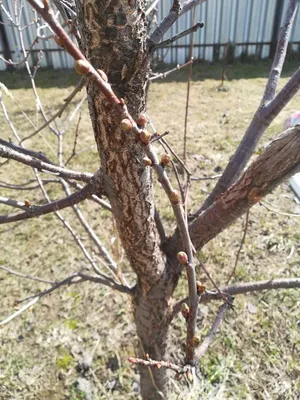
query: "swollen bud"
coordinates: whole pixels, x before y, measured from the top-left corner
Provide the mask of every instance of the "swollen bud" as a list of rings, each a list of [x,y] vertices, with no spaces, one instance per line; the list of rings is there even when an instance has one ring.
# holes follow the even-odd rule
[[[147,166],[151,166],[152,165],[152,161],[147,157],[145,156],[143,159],[143,163]]]
[[[27,198],[26,200],[25,198],[24,203],[26,207],[30,207],[31,204],[29,200]]]
[[[189,381],[189,382],[193,383],[193,379],[194,381],[193,376],[193,375],[191,371],[189,370],[186,371],[186,376]]]
[[[203,282],[197,281],[196,280],[196,284],[197,292],[198,296],[199,296],[203,293],[205,292],[206,288],[204,284],[201,283]]]
[[[80,75],[84,75],[89,73],[91,68],[89,62],[85,60],[76,60],[74,67],[76,72]]]
[[[126,118],[122,120],[120,124],[121,129],[125,132],[129,132],[130,131],[133,129],[133,126],[130,120]]]
[[[99,69],[97,69],[97,72],[102,79],[107,83],[108,82],[108,78],[106,74],[103,70]]]
[[[172,190],[170,194],[170,198],[171,202],[175,204],[180,203],[181,199],[181,198],[180,194],[178,190]]]
[[[150,142],[151,136],[150,132],[149,132],[146,130],[142,130],[140,133],[140,138],[141,142],[142,142],[146,145],[148,145]]]
[[[170,164],[171,162],[171,156],[168,154],[164,154],[161,158],[161,159],[160,163],[162,167],[164,167]]]
[[[200,337],[198,336],[194,336],[191,341],[191,346],[195,348],[197,348],[200,344],[201,340],[200,342]]]
[[[177,253],[177,259],[180,264],[184,265],[188,264],[188,257],[186,253],[182,251],[181,251]]]
[[[54,39],[55,41],[60,47],[64,48],[64,44],[62,39],[57,35],[54,35]]]
[[[181,307],[181,313],[186,320],[188,319],[189,313],[189,306],[185,303],[183,303]]]
[[[140,114],[136,121],[137,125],[141,127],[144,127],[146,125],[147,121],[147,119],[145,115],[144,114]]]

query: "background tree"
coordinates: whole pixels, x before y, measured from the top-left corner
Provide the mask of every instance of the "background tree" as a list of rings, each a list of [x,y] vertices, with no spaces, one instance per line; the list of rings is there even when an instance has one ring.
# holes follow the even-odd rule
[[[198,252],[211,240],[252,207],[284,180],[299,170],[299,127],[291,128],[276,138],[248,168],[243,172],[265,130],[300,88],[300,70],[296,71],[287,84],[276,94],[276,90],[286,53],[289,35],[297,7],[297,0],[289,1],[273,65],[262,101],[240,144],[214,189],[201,207],[188,216],[188,191],[191,176],[189,170],[172,150],[163,135],[156,132],[152,122],[146,115],[146,89],[150,76],[150,63],[166,32],[179,17],[204,1],[188,0],[182,3],[174,1],[170,12],[148,37],[145,1],[76,1],[77,19],[67,20],[72,15],[64,15],[66,30],[62,28],[48,1],[27,0],[54,34],[55,41],[74,58],[76,71],[83,76],[61,110],[49,118],[40,101],[34,80],[35,75],[28,63],[29,53],[23,45],[24,63],[30,76],[38,108],[45,122],[24,139],[16,132],[2,101],[4,115],[14,135],[14,143],[0,139],[0,156],[32,167],[46,201],[44,205],[2,197],[0,203],[22,209],[18,212],[0,216],[0,223],[16,222],[53,212],[71,233],[90,264],[59,282],[42,281],[50,285],[48,289],[29,298],[25,305],[2,322],[7,323],[45,296],[59,287],[85,281],[100,283],[125,294],[131,298],[140,348],[138,358],[130,357],[130,362],[140,365],[141,393],[144,399],[156,399],[167,395],[169,368],[192,382],[197,362],[202,358],[227,308],[233,307],[233,295],[257,290],[300,287],[299,278],[251,282],[218,288],[212,280],[212,290],[207,290],[196,278],[195,267],[197,263],[207,272]],[[63,134],[54,123],[77,93],[86,84],[90,114],[101,165],[94,174],[67,169],[68,160],[63,159]],[[131,286],[76,205],[86,199],[92,200],[111,211],[126,257],[136,275],[136,282]],[[171,364],[167,354],[169,328],[172,320],[181,311],[187,323],[186,355],[182,365]],[[79,221],[95,244],[110,271],[110,276],[102,271],[77,235],[58,211],[67,207],[72,207]],[[163,187],[173,209],[178,229],[168,238],[155,205],[154,188],[155,175]],[[198,305],[214,299],[221,299],[223,303],[209,333],[202,344],[199,339],[197,321]],[[26,147],[25,142],[46,127],[50,128],[57,140],[57,162],[53,163],[48,156]],[[155,145],[160,140],[185,171],[185,182],[178,181],[178,189],[172,186],[165,168],[173,161],[168,153],[160,159],[156,156]],[[66,195],[63,199],[51,201],[39,172],[49,172],[57,175]],[[182,273],[187,275],[188,299],[175,301],[173,294]],[[37,26],[37,40],[43,40],[40,20],[34,19]],[[203,25],[199,23],[167,43],[199,28]],[[22,38],[22,31],[18,21],[9,16]],[[71,31],[80,46],[80,50],[68,36]],[[72,157],[75,153],[77,137],[75,133]],[[13,274],[18,273],[4,266],[4,270]],[[152,135],[146,128],[148,123],[153,129]],[[77,189],[72,194],[70,187]],[[85,182],[83,188],[78,182]]]

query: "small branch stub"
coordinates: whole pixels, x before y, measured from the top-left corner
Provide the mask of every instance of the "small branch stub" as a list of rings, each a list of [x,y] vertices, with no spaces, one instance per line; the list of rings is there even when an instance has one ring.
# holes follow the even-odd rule
[[[201,282],[200,281],[196,281],[196,285],[197,291],[198,296],[200,296],[204,293],[206,289],[205,285]]]
[[[144,127],[147,123],[148,122],[147,118],[144,114],[140,114],[136,121],[137,125],[140,127]]]
[[[126,118],[121,121],[120,126],[122,130],[122,131],[126,132],[130,132],[133,128],[133,126],[130,120]]]
[[[80,75],[85,75],[89,73],[91,69],[90,64],[85,60],[76,60],[74,67],[76,72]]]
[[[180,192],[177,190],[172,190],[170,193],[170,199],[173,204],[177,204],[180,203],[181,199]]]
[[[150,132],[149,132],[146,130],[142,130],[140,133],[140,138],[141,142],[142,142],[146,145],[148,145],[150,142],[151,136]]]
[[[143,158],[143,161],[144,165],[149,166],[153,165],[152,164],[152,163],[151,159],[146,156]]]
[[[168,154],[164,154],[161,158],[161,159],[160,163],[162,167],[164,167],[170,164],[171,162],[171,156]]]
[[[179,263],[183,265],[187,265],[188,263],[188,257],[186,253],[182,251],[181,251],[177,253],[177,259]]]

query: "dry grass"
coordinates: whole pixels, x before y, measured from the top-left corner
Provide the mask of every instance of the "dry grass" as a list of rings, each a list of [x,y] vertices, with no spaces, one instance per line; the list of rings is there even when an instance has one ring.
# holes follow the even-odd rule
[[[0,330],[1,345],[0,366],[0,400],[36,399],[75,400],[89,398],[82,390],[84,383],[92,385],[93,399],[126,399],[137,398],[138,376],[135,369],[128,365],[127,357],[136,353],[137,343],[128,298],[97,285],[88,283],[63,289],[44,299],[25,314]],[[235,311],[228,313],[210,349],[205,356],[201,367],[202,376],[195,388],[187,388],[186,384],[171,380],[172,399],[298,399],[300,391],[299,344],[299,290],[285,290],[237,297]],[[260,100],[269,67],[267,63],[256,65],[236,65],[229,68],[225,91],[217,91],[221,74],[220,66],[196,65],[192,87],[188,137],[189,167],[196,176],[209,176],[224,168],[229,158],[242,136]],[[38,219],[1,227],[1,242],[0,263],[20,271],[53,279],[59,279],[78,269],[85,261],[72,239],[54,216],[45,216]],[[275,215],[256,205],[251,211],[248,232],[237,269],[236,281],[296,276],[300,274],[298,219]],[[181,155],[182,147],[186,71],[181,71],[164,82],[154,83],[151,88],[148,112],[159,131],[170,130],[168,140]],[[220,284],[225,282],[233,266],[242,235],[243,219],[238,221],[204,248],[201,255],[215,280]],[[57,109],[76,81],[76,77],[66,72],[39,71],[37,82],[46,111]],[[0,271],[1,289],[1,318],[7,316],[15,306],[15,302],[45,287],[45,285],[23,280]],[[94,204],[85,202],[82,208],[91,224],[114,254],[130,281],[134,279],[115,242],[110,239],[116,236],[108,211],[99,211]],[[1,79],[35,123],[42,120],[37,115],[31,90],[25,76],[2,74]],[[283,184],[268,199],[277,209],[300,213],[299,209],[287,184]],[[178,317],[172,325],[170,350],[173,360],[182,359],[185,333],[182,318]],[[33,177],[31,170],[11,162],[0,169],[0,180],[21,183]],[[300,107],[298,95],[275,121],[261,142],[261,147],[279,133],[285,118]],[[43,135],[27,142],[28,147],[44,151],[54,160],[56,143],[49,131],[45,130]],[[98,164],[97,152],[94,148],[71,160],[70,168],[94,171]],[[9,97],[5,99],[9,113],[22,138],[31,132],[32,128]],[[209,181],[193,182],[190,199],[190,210],[194,209],[202,202],[215,183]],[[79,148],[83,149],[93,144],[93,140],[86,103],[79,130]],[[174,228],[174,218],[161,188],[157,184],[156,193],[161,214],[170,233]],[[95,351],[92,370],[85,375],[78,368],[79,350]],[[1,196],[9,195],[20,200],[28,198],[35,203],[44,201],[39,190],[11,192],[1,189]],[[200,334],[204,336],[217,311],[218,304],[201,307],[203,322]],[[69,209],[62,212],[78,232],[89,249],[96,252]],[[66,159],[70,153],[77,116],[65,136]],[[0,136],[7,139],[13,137],[0,113]],[[47,188],[52,199],[62,195],[61,188],[55,184],[48,184]],[[186,295],[186,283],[183,277],[176,291],[177,299]],[[285,83],[296,65],[290,64],[285,72],[281,85]],[[208,281],[200,269],[197,275],[204,281]],[[1,213],[10,211],[1,206]]]

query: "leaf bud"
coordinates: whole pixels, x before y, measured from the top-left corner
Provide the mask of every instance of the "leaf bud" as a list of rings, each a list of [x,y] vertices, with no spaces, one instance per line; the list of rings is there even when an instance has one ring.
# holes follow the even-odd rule
[[[125,132],[129,132],[130,131],[133,129],[133,126],[130,120],[126,118],[122,120],[120,124],[121,129]]]
[[[188,257],[186,253],[182,251],[181,251],[177,253],[177,259],[180,264],[184,265],[188,264]]]
[[[62,38],[57,35],[54,35],[54,39],[57,44],[61,47],[64,48],[64,44]]]
[[[169,165],[171,162],[171,156],[168,154],[164,154],[161,158],[160,163],[162,167]]]
[[[26,200],[25,198],[24,203],[26,207],[30,207],[31,204],[29,200],[27,198]]]
[[[146,155],[143,159],[143,163],[147,166],[151,166],[152,164],[152,162]]]
[[[97,72],[102,79],[107,83],[108,82],[108,78],[106,74],[103,70],[99,69],[97,69]]]
[[[150,142],[151,136],[150,132],[149,132],[146,130],[142,130],[140,133],[140,138],[141,142],[142,142],[146,145],[148,145]]]
[[[136,121],[137,125],[141,127],[144,127],[146,125],[147,121],[147,116],[146,118],[145,114],[140,114]]]
[[[194,336],[191,341],[191,346],[195,348],[196,348],[200,345],[201,341],[199,336]]]
[[[91,69],[91,67],[88,61],[86,60],[76,60],[75,65],[74,67],[76,72],[80,75],[84,75],[89,73]]]
[[[171,202],[175,204],[180,203],[181,199],[180,192],[177,190],[172,190],[170,194],[170,198]]]
[[[189,313],[189,306],[185,303],[183,303],[181,307],[181,313],[186,320],[188,319]]]
[[[204,284],[200,281],[196,281],[196,285],[197,291],[198,296],[199,296],[203,293],[205,292],[206,288]]]

